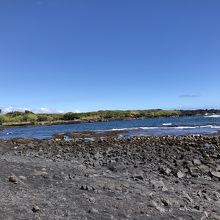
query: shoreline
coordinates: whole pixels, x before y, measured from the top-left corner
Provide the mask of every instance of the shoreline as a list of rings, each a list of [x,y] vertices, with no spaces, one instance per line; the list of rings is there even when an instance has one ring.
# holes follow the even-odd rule
[[[220,136],[220,131],[199,133],[183,134],[162,134],[164,133],[158,134],[145,134],[147,135],[141,134],[128,134],[133,131],[137,131],[137,129],[131,130],[133,129],[125,129],[121,130],[119,129],[117,130],[98,130],[93,131],[87,130],[83,131],[65,132],[61,132],[55,133],[49,138],[43,138],[45,139],[37,138],[25,137],[21,137],[6,139],[0,139],[0,141],[3,140],[14,140],[18,139],[29,140],[63,140],[63,141],[67,140],[86,139],[90,140],[89,139],[93,140],[101,138],[120,138],[124,139],[131,138],[135,138],[156,137],[188,137],[198,136],[205,137],[216,137]],[[30,127],[28,126],[21,126],[24,127]],[[51,125],[47,125],[45,126],[49,126]]]
[[[22,127],[20,128],[26,127],[43,126],[63,125],[73,124],[90,123],[106,122],[117,121],[125,121],[142,120],[156,118],[171,117],[169,118],[176,117],[185,117],[181,115],[182,116],[166,116],[150,117],[132,118],[123,118],[107,119],[89,120],[78,120],[62,121],[50,122],[46,121],[44,122],[30,123],[32,122],[16,123],[10,124],[0,125],[0,131],[9,128],[13,128]]]
[[[148,115],[143,116],[139,115],[131,115],[127,117],[116,117],[106,118],[100,115],[99,117],[95,116],[102,113],[102,111],[86,113],[85,114],[95,114],[94,118],[87,117],[78,119],[70,120],[65,120],[45,121],[41,121],[29,122],[31,121],[23,122],[18,122],[4,123],[0,125],[0,129],[4,128],[13,127],[25,127],[30,126],[59,125],[71,124],[82,123],[104,122],[114,121],[133,120],[142,120],[154,118],[173,117],[182,117],[199,116],[203,116],[208,113],[208,114],[212,115],[213,114],[220,114],[220,110],[214,109],[210,109],[206,110],[202,109],[197,110],[165,110],[160,109],[156,110],[133,110],[137,113],[135,114],[139,114],[143,111],[144,112],[158,111],[162,113],[158,115],[153,113]],[[114,113],[118,111],[103,111],[104,112],[107,112]],[[79,115],[84,113],[73,113],[74,114]],[[14,114],[25,114],[25,113],[21,113],[18,112]],[[49,115],[53,116],[53,114],[44,114],[46,115],[44,116]],[[127,112],[132,112],[134,111],[132,110],[128,110]],[[26,113],[34,115],[36,114],[30,113]],[[169,111],[173,112],[169,114]],[[120,111],[122,112],[126,112],[127,111]]]

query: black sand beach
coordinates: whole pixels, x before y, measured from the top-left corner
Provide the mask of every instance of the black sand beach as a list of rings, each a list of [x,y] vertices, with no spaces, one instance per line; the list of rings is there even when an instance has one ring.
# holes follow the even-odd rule
[[[0,141],[0,171],[1,175],[0,182],[1,192],[0,201],[1,205],[0,210],[1,219],[135,219],[220,219],[220,138],[216,136],[166,136],[162,137],[140,137],[124,139],[109,137],[102,139],[98,137],[95,141],[81,140],[43,140],[21,139],[6,141]]]

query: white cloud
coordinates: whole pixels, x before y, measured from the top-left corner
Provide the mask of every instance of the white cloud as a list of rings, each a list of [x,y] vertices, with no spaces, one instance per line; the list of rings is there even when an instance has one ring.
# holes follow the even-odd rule
[[[75,108],[74,113],[80,113],[82,112],[78,109],[76,109]]]
[[[40,108],[31,110],[35,113],[64,113],[64,111],[55,109],[48,108],[44,107],[42,107]]]
[[[17,111],[24,112],[26,110],[30,111],[30,109],[28,108],[18,108],[10,106],[11,107],[8,107],[2,108],[2,113],[5,114],[9,112]]]
[[[4,114],[15,111],[24,112],[26,110],[31,111],[35,113],[64,113],[64,111],[60,110],[52,109],[44,107],[39,108],[35,109],[27,108],[23,108],[9,107],[5,107],[3,108],[2,109],[2,113]]]

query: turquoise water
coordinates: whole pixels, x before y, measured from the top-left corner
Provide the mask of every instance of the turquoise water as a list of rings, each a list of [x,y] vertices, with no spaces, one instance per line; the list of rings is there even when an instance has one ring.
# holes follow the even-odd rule
[[[117,121],[103,122],[83,123],[63,125],[39,126],[11,128],[0,131],[0,139],[25,138],[32,138],[45,139],[52,138],[53,135],[57,133],[69,132],[90,131],[100,131],[121,130],[125,130],[125,136],[137,136],[160,135],[178,135],[195,134],[214,133],[220,131],[220,116],[218,115],[208,116],[178,117],[168,117],[154,118],[139,120],[129,120]]]

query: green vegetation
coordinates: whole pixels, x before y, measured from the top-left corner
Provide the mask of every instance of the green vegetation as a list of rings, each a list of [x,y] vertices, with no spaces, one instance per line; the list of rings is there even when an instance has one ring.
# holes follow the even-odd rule
[[[128,110],[124,111],[120,110],[109,110],[93,112],[77,113],[70,112],[63,114],[35,114],[29,111],[21,112],[11,112],[0,116],[0,125],[4,125],[8,126],[13,125],[34,125],[64,123],[91,121],[115,120],[146,118],[159,117],[181,116],[188,115],[202,115],[206,113],[210,114],[214,113],[220,114],[220,110],[213,110],[215,109],[207,110],[171,110],[153,109],[148,110]]]
[[[75,113],[69,112],[63,115],[63,120],[68,120],[66,121],[71,120],[80,119],[80,117],[78,113]]]
[[[117,119],[136,118],[153,117],[172,116],[176,116],[180,115],[180,112],[176,110],[165,110],[157,109],[153,109],[151,110],[128,110],[124,111],[120,110],[111,110],[92,112],[82,113],[78,113],[78,114],[80,117],[80,119],[98,120],[105,119]]]
[[[58,120],[62,120],[62,115],[56,114],[35,114],[31,112],[27,111],[23,112],[12,112],[2,115],[0,115],[0,125],[5,125],[30,124],[37,124],[40,122],[50,122]]]

